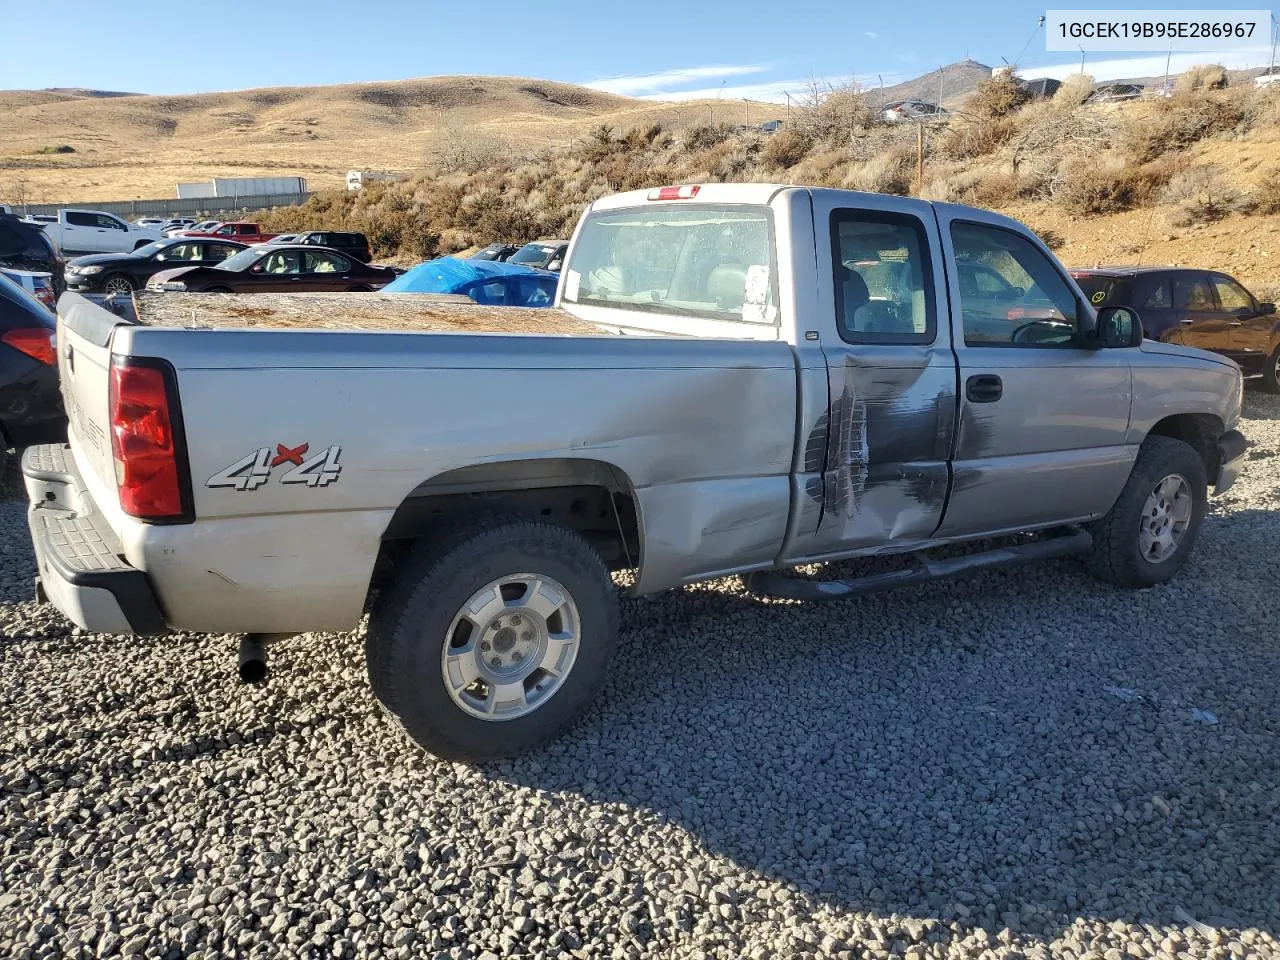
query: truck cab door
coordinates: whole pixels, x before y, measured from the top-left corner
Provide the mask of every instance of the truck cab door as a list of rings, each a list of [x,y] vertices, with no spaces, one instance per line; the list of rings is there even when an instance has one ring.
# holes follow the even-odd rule
[[[786,560],[822,559],[890,545],[903,547],[931,539],[942,518],[949,485],[948,459],[956,423],[956,370],[947,321],[947,295],[938,234],[930,206],[925,202],[897,197],[861,195],[852,206],[846,193],[812,191],[819,310],[836,321],[820,331],[800,332],[806,340],[820,337],[826,375],[827,413],[798,440],[807,458],[821,464],[820,480],[807,470],[807,496],[821,501],[817,530],[790,543]]]
[[[1136,445],[1126,445],[1132,395],[1131,356],[1136,349],[1085,349],[1078,338],[1080,323],[1091,311],[1080,291],[1043,244],[1002,217],[969,208],[940,204],[935,206],[949,276],[953,344],[959,365],[959,422],[953,461],[953,491],[937,534],[943,537],[977,536],[1090,519],[1106,512],[1122,489],[1136,454]],[[959,283],[960,266],[972,262],[994,269],[1019,293],[1015,301],[993,298]]]

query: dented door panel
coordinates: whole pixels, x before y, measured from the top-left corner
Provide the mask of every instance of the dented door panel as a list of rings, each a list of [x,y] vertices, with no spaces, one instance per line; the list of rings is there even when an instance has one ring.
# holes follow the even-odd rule
[[[875,269],[894,265],[889,261],[842,263],[842,240],[835,225],[851,215],[847,196],[817,189],[813,196],[818,265],[817,290],[823,311],[838,318],[823,329],[821,344],[826,363],[827,405],[800,424],[799,448],[808,452],[811,467],[822,457],[821,472],[808,474],[803,494],[820,519],[814,535],[791,542],[786,561],[792,563],[876,549],[895,549],[931,538],[941,519],[949,491],[949,458],[955,430],[956,372],[950,342],[945,281],[935,223],[927,203],[898,197],[860,196],[854,215],[874,223],[883,214],[888,224],[907,224],[918,234],[920,246],[904,255],[922,272],[901,284],[923,300],[933,329],[906,336],[922,342],[858,342],[859,332],[841,328],[837,299],[842,267],[874,277]],[[884,297],[884,288],[866,291]]]

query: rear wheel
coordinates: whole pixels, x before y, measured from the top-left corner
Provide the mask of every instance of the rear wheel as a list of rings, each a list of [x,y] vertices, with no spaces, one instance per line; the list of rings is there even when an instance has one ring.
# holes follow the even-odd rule
[[[1262,379],[1262,386],[1265,391],[1273,394],[1280,393],[1280,346],[1278,346],[1265,363]]]
[[[428,751],[445,759],[479,761],[511,755],[551,738],[574,720],[602,688],[618,633],[617,591],[600,557],[578,533],[546,523],[506,516],[455,524],[419,544],[374,609],[366,639],[366,660],[374,694],[412,739]]]
[[[1170,437],[1152,436],[1145,440],[1127,483],[1110,512],[1092,527],[1094,543],[1088,558],[1089,569],[1097,578],[1128,588],[1143,588],[1167,581],[1183,566],[1196,540],[1207,504],[1207,481],[1205,467],[1200,455],[1188,444]]]
[[[212,286],[204,289],[202,292],[219,293],[225,293],[229,294],[234,292],[230,288],[223,286]]]
[[[114,274],[107,277],[103,283],[103,292],[108,295],[126,295],[132,293],[135,287],[130,278],[122,274]]]

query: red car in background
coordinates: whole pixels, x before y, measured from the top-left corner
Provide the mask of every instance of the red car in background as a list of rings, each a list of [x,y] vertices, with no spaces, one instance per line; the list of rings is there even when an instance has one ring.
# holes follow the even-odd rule
[[[206,231],[184,231],[177,235],[187,237],[214,238],[230,239],[247,244],[262,243],[273,239],[279,235],[262,232],[259,224],[250,222],[224,222]]]

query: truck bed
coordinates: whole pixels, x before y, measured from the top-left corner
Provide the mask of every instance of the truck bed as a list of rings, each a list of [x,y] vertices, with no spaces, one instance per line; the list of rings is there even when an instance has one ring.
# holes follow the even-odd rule
[[[437,294],[388,294],[357,292],[313,293],[263,293],[247,294],[135,291],[129,318],[147,327],[363,330],[367,331],[484,333],[582,336],[609,336],[609,332],[558,309],[483,306],[464,296]]]

